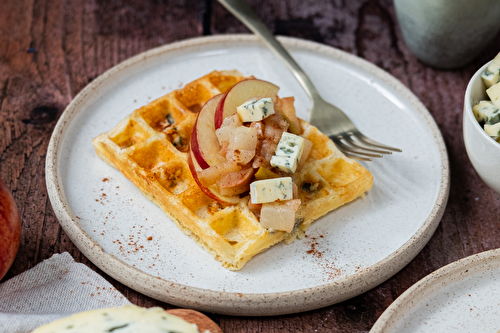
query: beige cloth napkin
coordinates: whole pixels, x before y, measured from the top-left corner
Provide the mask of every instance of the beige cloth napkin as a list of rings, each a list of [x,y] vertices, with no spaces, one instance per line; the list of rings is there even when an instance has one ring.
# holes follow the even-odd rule
[[[131,303],[102,277],[83,264],[76,263],[68,252],[60,254],[55,254],[50,258],[40,263],[33,268],[5,282],[0,285],[0,332],[19,333],[27,333],[42,325],[78,312],[101,308],[118,307]]]

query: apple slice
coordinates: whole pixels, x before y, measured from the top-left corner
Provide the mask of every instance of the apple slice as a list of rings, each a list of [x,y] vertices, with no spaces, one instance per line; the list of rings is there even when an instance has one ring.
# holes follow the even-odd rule
[[[300,121],[296,115],[296,111],[294,105],[294,97],[287,97],[278,99],[278,111],[282,112],[282,115],[289,124],[289,131],[294,134],[299,135],[301,134],[301,130]]]
[[[253,177],[254,173],[254,169],[251,167],[240,171],[228,173],[223,175],[217,183],[218,188],[221,194],[234,196],[251,190],[249,185]]]
[[[194,156],[199,165],[202,169],[206,169],[211,166],[222,163],[226,160],[221,156],[218,153],[221,148],[217,137],[215,133],[214,120],[214,116],[218,105],[220,101],[224,96],[224,94],[220,94],[213,97],[204,104],[198,115],[191,134],[191,142],[190,146]]]
[[[225,196],[220,193],[216,184],[214,184],[208,187],[203,184],[199,178],[197,172],[203,170],[198,163],[194,156],[194,152],[190,151],[188,153],[188,164],[192,175],[195,181],[199,187],[206,195],[215,200],[223,204],[237,204],[240,200],[239,196]]]
[[[262,204],[260,215],[260,223],[262,228],[269,228],[284,231],[288,233],[292,232],[295,224],[295,213],[300,205],[302,200],[298,199],[291,199],[293,200],[282,201]]]
[[[270,97],[275,103],[279,87],[269,82],[257,79],[248,79],[239,82],[232,87],[220,101],[217,107],[214,118],[215,128],[216,129],[220,128],[225,118],[235,113],[236,113],[236,108],[252,98],[266,98]]]

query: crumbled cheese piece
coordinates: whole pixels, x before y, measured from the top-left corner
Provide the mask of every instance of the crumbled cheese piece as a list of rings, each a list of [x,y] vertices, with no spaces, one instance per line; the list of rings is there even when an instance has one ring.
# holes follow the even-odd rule
[[[283,133],[277,147],[275,154],[271,159],[270,164],[274,167],[280,170],[285,172],[292,173],[296,171],[298,163],[299,163],[304,147],[305,140],[301,137],[297,135],[287,132],[283,132]]]
[[[259,121],[275,113],[273,103],[271,98],[263,98],[259,100],[256,99],[250,100],[237,107],[237,112],[240,118],[244,122],[248,122]]]
[[[485,84],[486,88],[490,88],[493,85],[499,82],[500,64],[500,52],[492,61],[488,66],[485,71],[481,76],[484,84]]]
[[[499,106],[500,106],[500,83],[496,83],[496,84],[487,89],[486,92],[494,105]]]
[[[287,200],[289,200],[293,198],[292,180],[291,177],[283,177],[281,178],[268,179],[257,181],[255,181],[250,184],[250,195],[252,204],[256,204]]]
[[[473,106],[473,112],[478,122],[482,123],[486,123],[492,125],[500,121],[500,108],[494,105],[489,101],[480,101],[479,103]]]
[[[486,88],[490,88],[493,85],[499,82],[499,71],[493,72],[486,69],[484,73],[481,74],[481,76],[482,80],[486,87]]]
[[[492,125],[486,124],[485,123],[484,128],[485,132],[491,137],[495,139],[497,139],[500,135],[500,122]]]
[[[286,157],[280,156],[272,156],[270,163],[272,166],[280,170],[288,173],[292,173],[296,171],[297,163],[293,161],[295,160]]]

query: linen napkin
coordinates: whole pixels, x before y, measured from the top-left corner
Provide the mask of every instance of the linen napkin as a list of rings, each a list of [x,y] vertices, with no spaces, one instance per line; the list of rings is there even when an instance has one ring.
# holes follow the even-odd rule
[[[84,264],[76,263],[68,252],[56,254],[27,271],[5,282],[0,285],[0,332],[27,333],[42,325],[78,312],[101,308],[119,307],[131,303],[107,281]]]

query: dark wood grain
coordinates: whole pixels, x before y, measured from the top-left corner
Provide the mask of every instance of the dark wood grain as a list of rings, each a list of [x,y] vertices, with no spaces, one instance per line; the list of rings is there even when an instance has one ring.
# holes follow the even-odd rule
[[[4,280],[23,272],[55,253],[67,251],[79,262],[86,264],[106,278],[133,303],[142,306],[161,306],[169,310],[174,307],[142,295],[115,281],[102,272],[80,253],[61,228],[53,212],[47,195],[44,164],[49,139],[56,123],[67,105],[83,87],[112,66],[138,53],[170,42],[203,35],[248,32],[246,28],[215,1],[119,0],[104,1],[80,0],[3,0],[0,12],[0,175],[11,190],[18,205],[23,221],[20,249],[13,266]],[[262,19],[276,34],[304,38],[335,47],[368,60],[393,75],[414,92],[432,114],[442,133],[447,147],[451,171],[451,188],[449,201],[440,225],[430,241],[416,258],[400,272],[380,286],[348,301],[311,312],[284,316],[252,318],[209,315],[226,332],[367,332],[391,302],[418,280],[446,264],[475,253],[500,247],[500,198],[481,181],[467,158],[462,137],[462,109],[465,87],[472,74],[499,51],[500,36],[473,62],[457,70],[442,71],[423,64],[413,56],[403,42],[390,0],[325,1],[313,0],[262,1],[252,0],[251,4]]]

